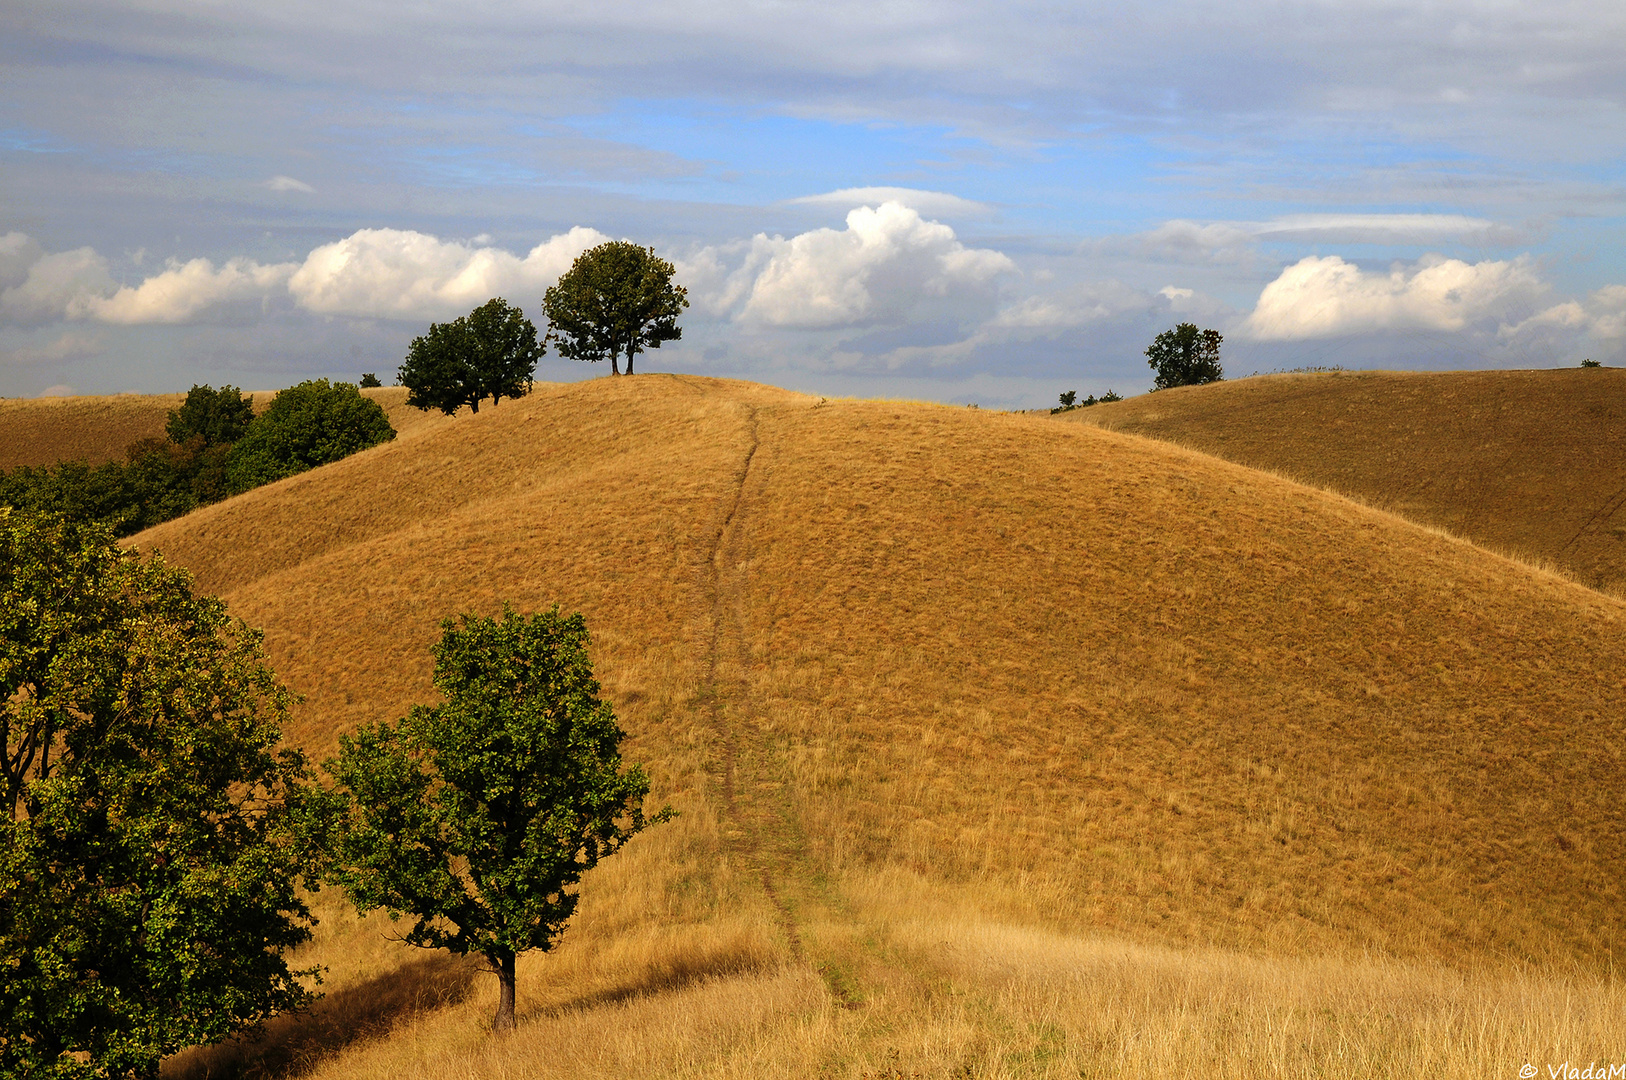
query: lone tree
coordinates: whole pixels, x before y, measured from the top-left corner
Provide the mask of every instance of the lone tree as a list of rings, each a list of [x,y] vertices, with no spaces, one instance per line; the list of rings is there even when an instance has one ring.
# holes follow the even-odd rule
[[[437,408],[449,416],[466,403],[476,414],[483,399],[490,396],[496,404],[504,397],[523,397],[530,389],[538,360],[545,354],[545,343],[539,341],[536,327],[518,308],[510,307],[503,298],[495,298],[466,315],[446,324],[432,323],[427,334],[412,341],[407,358],[398,371],[398,381],[409,389],[408,404],[426,411]]]
[[[188,1046],[210,1043],[312,999],[282,955],[310,937],[311,918],[297,886],[310,864],[297,824],[306,804],[303,759],[278,745],[290,695],[265,664],[259,634],[228,618],[219,600],[193,594],[186,573],[117,548],[107,528],[0,508],[0,725],[6,753],[0,767],[7,817],[0,820],[0,1075],[58,1078],[156,1076],[160,1058]]]
[[[1218,357],[1223,336],[1215,330],[1200,330],[1195,324],[1183,323],[1172,329],[1159,334],[1145,353],[1150,367],[1157,371],[1153,390],[1189,385],[1199,385],[1223,380],[1223,371]]]
[[[361,396],[354,384],[310,380],[279,392],[264,414],[257,416],[226,457],[226,480],[231,490],[236,494],[339,459],[382,442],[393,440],[396,434],[383,409],[375,402]]]
[[[637,764],[622,771],[619,746],[623,736],[610,705],[600,699],[587,653],[588,634],[581,614],[561,616],[556,608],[527,618],[507,607],[499,620],[467,614],[443,621],[433,680],[445,703],[433,707],[415,706],[398,724],[382,723],[340,739],[341,753],[327,764],[343,801],[332,880],[344,886],[358,909],[409,913],[417,920],[405,939],[417,946],[483,955],[499,978],[500,997],[493,1030],[513,1029],[516,954],[532,949],[549,950],[575,910],[579,877],[649,824],[668,818],[668,809],[647,820],[641,808],[649,783]]]
[[[677,319],[688,304],[685,287],[673,285],[674,265],[656,256],[653,250],[623,241],[611,241],[584,252],[543,298],[543,307],[550,324],[549,337],[556,341],[560,356],[592,363],[609,358],[613,374],[619,374],[618,356],[626,357],[626,373],[632,375],[635,355],[646,348],[659,348],[663,342],[682,339]]]

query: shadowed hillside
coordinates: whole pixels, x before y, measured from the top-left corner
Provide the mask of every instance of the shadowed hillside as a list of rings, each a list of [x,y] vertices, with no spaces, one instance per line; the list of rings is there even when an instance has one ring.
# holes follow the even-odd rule
[[[1626,369],[1428,373],[1357,372],[1261,376],[1195,388],[1182,388],[1070,412],[1061,418],[1166,439],[1251,466],[1274,470],[1451,531],[1484,545],[1558,566],[1587,584],[1617,590],[1626,585],[1626,397]]]
[[[125,460],[125,447],[140,440],[164,438],[168,413],[185,402],[185,393],[164,395],[81,396],[39,399],[0,399],[0,469],[45,465],[81,458],[93,464]],[[439,416],[406,407],[406,388],[387,387],[360,391],[363,395],[381,404],[398,432]],[[256,413],[264,411],[275,396],[275,391],[253,393]]]
[[[451,1074],[738,1075],[893,1075],[1121,1072],[1203,1066],[1207,1074],[1474,1075],[1557,1038],[1597,1055],[1617,1049],[1618,990],[1604,981],[1626,918],[1619,877],[1626,827],[1617,790],[1626,738],[1622,603],[1330,494],[1152,440],[1042,419],[924,405],[823,401],[752,385],[669,375],[554,386],[216,505],[141,535],[265,632],[272,663],[305,698],[288,735],[323,756],[341,732],[426,700],[437,619],[460,610],[560,605],[586,613],[604,686],[677,821],[643,835],[585,883],[581,916],[556,955],[521,960],[521,1032],[500,1054],[477,1040],[482,1011],[453,993],[384,1041],[322,1043],[332,1075]],[[335,994],[418,960],[377,946],[379,923],[331,931],[314,956],[333,965]],[[1515,986],[1507,962],[1551,973]],[[1446,965],[1462,974],[1439,981],[1410,964]],[[1193,993],[1213,1011],[1180,1012]]]

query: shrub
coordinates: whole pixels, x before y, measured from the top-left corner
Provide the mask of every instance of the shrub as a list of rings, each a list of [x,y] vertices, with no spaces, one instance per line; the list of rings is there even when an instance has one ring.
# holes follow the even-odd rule
[[[363,397],[352,383],[329,384],[327,379],[306,381],[279,393],[265,413],[255,419],[241,439],[232,448],[226,460],[226,484],[234,494],[343,458],[396,436],[381,406]]]

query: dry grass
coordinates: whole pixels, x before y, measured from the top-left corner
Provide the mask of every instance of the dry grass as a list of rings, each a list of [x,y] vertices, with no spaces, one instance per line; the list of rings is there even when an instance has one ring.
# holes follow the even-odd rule
[[[1626,370],[1557,370],[1433,373],[1361,372],[1275,375],[1167,391],[1063,414],[1062,419],[1166,439],[1257,468],[1270,469],[1459,534],[1489,548],[1552,564],[1591,586],[1619,591],[1626,582],[1626,402]]]
[[[521,960],[521,1032],[500,1045],[481,1035],[495,992],[479,978],[464,998],[455,971],[393,979],[430,988],[347,1026],[360,1036],[336,1045],[316,1019],[289,1023],[267,1070],[325,1075],[880,1076],[914,1075],[1387,1075],[1512,1073],[1526,1053],[1615,1054],[1621,993],[1609,974],[1623,926],[1621,771],[1626,729],[1622,603],[1345,499],[1153,440],[1035,418],[899,403],[826,402],[745,384],[646,375],[548,388],[199,512],[135,538],[187,566],[249,622],[264,627],[274,664],[305,697],[289,736],[322,756],[342,731],[425,700],[436,620],[457,610],[561,605],[587,614],[602,682],[657,790],[683,817],[644,836],[585,883],[582,914],[556,954]],[[334,999],[405,963],[381,954],[377,928],[340,922],[308,955],[332,966]]]

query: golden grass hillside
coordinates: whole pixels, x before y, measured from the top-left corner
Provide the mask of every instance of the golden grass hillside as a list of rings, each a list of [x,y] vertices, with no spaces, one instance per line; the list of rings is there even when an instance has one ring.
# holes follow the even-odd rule
[[[1588,584],[1617,591],[1626,586],[1626,409],[1626,369],[1575,369],[1433,373],[1345,372],[1260,376],[1201,387],[1181,388],[1070,412],[1059,418],[1166,439],[1257,468],[1272,470],[1448,530],[1486,546],[1554,565]]]
[[[164,437],[168,413],[183,404],[186,394],[149,395],[125,394],[114,396],[76,396],[36,399],[0,399],[0,469],[46,465],[72,460],[86,460],[93,464],[125,460],[125,448],[137,441]],[[399,386],[362,390],[363,395],[381,404],[398,432],[430,418],[429,414],[405,407],[407,391]],[[275,391],[253,393],[256,412],[263,411],[275,396]]]
[[[358,923],[331,894],[312,959],[331,965],[329,1002],[252,1046],[216,1048],[171,1063],[171,1075],[676,1076],[1511,1075],[1524,1060],[1626,1059],[1613,954],[1624,945],[1626,654],[1621,602],[1334,495],[1154,440],[1037,418],[916,404],[823,401],[749,384],[647,375],[549,387],[197,512],[141,535],[265,632],[272,663],[304,697],[288,736],[321,757],[344,731],[426,700],[437,620],[458,611],[560,605],[587,614],[601,678],[662,801],[682,811],[589,876],[579,917],[558,952],[520,959],[520,1033],[498,1045],[482,1034],[495,988],[473,971],[390,945],[382,916]]]

